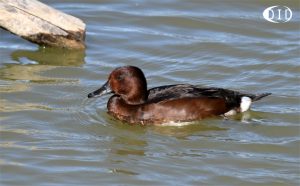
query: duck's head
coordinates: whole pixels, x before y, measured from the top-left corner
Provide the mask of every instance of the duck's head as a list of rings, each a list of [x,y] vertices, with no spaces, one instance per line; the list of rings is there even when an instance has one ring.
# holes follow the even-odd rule
[[[123,66],[125,67],[120,67],[113,70],[110,74],[108,78],[108,81],[97,90],[89,94],[88,93],[88,98],[98,97],[109,93],[112,93],[121,97],[126,103],[135,105],[136,104],[140,104],[144,103],[147,99],[147,85],[145,77],[142,71],[142,70],[137,67],[133,66]]]

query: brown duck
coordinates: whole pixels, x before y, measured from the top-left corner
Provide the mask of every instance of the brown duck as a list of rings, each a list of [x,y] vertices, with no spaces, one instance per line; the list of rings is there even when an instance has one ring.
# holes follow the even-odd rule
[[[180,84],[160,86],[147,90],[147,82],[142,70],[134,66],[125,66],[114,69],[110,74],[107,82],[99,89],[87,95],[91,98],[111,93],[113,94],[107,103],[108,113],[118,119],[133,124],[162,124],[172,122],[186,122],[204,119],[209,117],[222,115],[226,116],[247,111],[250,107],[251,103],[271,94],[272,93],[265,93],[256,95],[254,94],[243,93],[231,90],[220,88],[206,87],[196,86],[188,84]]]

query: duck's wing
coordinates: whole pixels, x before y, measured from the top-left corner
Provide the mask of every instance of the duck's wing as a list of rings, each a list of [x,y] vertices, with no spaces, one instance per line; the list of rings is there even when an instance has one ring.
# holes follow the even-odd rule
[[[255,101],[259,100],[264,97],[270,95],[270,93],[257,94],[250,94],[221,88],[197,86],[188,84],[176,84],[174,85],[169,85],[157,87],[148,90],[148,102],[156,103],[162,101],[167,101],[167,100],[183,98],[187,97],[198,98],[202,97],[211,98],[221,98],[225,100],[228,107],[236,107],[240,105],[242,97],[249,97],[253,103],[253,101]]]
[[[169,85],[157,87],[148,90],[148,102],[157,102],[164,101],[172,99],[176,99],[188,97],[204,97],[219,98],[224,96],[224,89],[210,87],[206,87],[196,86],[188,84],[177,84],[173,85]],[[235,93],[232,90],[231,93]]]

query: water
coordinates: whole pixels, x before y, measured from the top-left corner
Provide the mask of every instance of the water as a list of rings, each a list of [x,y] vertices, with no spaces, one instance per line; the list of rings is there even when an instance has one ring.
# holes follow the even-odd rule
[[[0,185],[185,185],[299,185],[300,179],[299,95],[300,49],[299,1],[175,1],[145,1],[141,0],[123,1],[82,1],[76,0],[66,1],[50,0],[45,2],[56,8],[81,18],[87,25],[86,51],[65,51],[57,49],[41,48],[0,29],[0,90],[1,94],[0,157]],[[118,122],[106,114],[106,104],[108,97],[92,100],[86,100],[87,93],[97,88],[106,81],[107,76],[114,68],[123,65],[136,65],[144,70],[150,87],[176,83],[188,83],[227,88],[254,93],[271,92],[272,95],[254,104],[251,111],[226,120],[219,118],[208,119],[181,127],[154,127],[132,126]],[[265,8],[277,4],[289,6],[293,12],[293,18],[289,23],[281,24],[270,23],[263,19],[262,13]]]

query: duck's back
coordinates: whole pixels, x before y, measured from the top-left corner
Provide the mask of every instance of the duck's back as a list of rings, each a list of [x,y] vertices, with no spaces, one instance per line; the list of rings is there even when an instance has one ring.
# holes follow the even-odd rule
[[[156,103],[158,102],[171,100],[185,98],[220,98],[225,99],[227,103],[231,106],[235,106],[234,105],[238,106],[240,101],[239,99],[242,95],[242,94],[238,92],[220,88],[208,87],[204,87],[187,84],[177,84],[173,85],[169,85],[157,87],[148,90],[148,102],[151,103]]]

